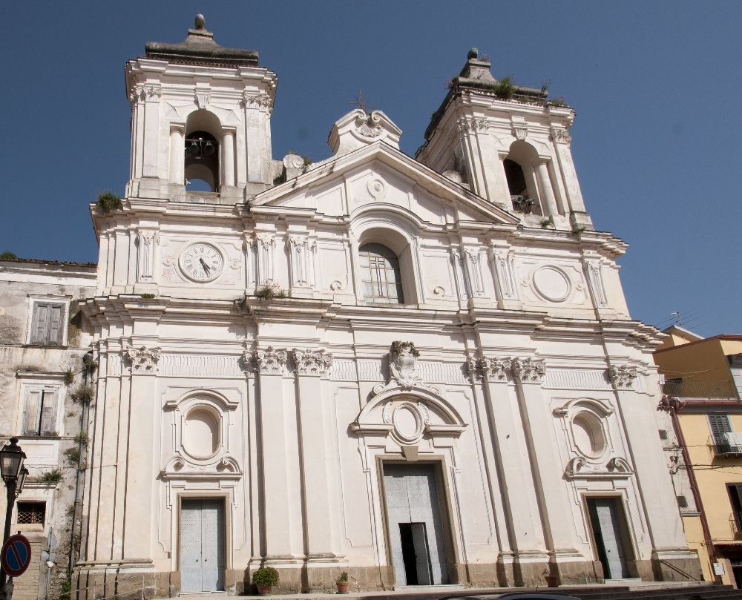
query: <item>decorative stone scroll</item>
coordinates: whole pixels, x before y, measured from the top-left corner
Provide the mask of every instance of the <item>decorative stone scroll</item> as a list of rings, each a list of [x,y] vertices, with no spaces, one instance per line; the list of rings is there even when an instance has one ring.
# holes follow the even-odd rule
[[[291,278],[291,283],[292,287],[313,287],[315,282],[314,271],[314,253],[316,250],[316,241],[305,236],[291,235],[288,239],[288,243],[290,254]]]
[[[257,263],[257,283],[261,286],[270,285],[274,280],[274,256],[275,238],[274,234],[267,232],[263,232],[256,235]]]
[[[592,479],[605,479],[628,478],[634,473],[628,462],[624,458],[618,457],[611,458],[607,463],[597,465],[577,456],[569,462],[565,470],[565,476],[569,479],[583,478]]]
[[[490,257],[494,265],[497,278],[496,282],[501,299],[509,300],[517,298],[517,287],[515,282],[513,261],[514,261],[513,255],[506,249],[491,245],[490,250]]]
[[[322,376],[329,373],[333,363],[333,355],[322,350],[310,350],[302,351],[294,348],[293,356],[296,367],[296,373],[300,376]]]
[[[273,102],[272,98],[267,94],[252,94],[246,91],[243,95],[242,103],[244,108],[249,109],[256,109],[262,112],[270,114],[272,112]]]
[[[156,373],[161,354],[160,348],[149,348],[142,346],[139,348],[127,348],[124,355],[129,364],[129,368],[132,374],[141,374],[150,375]]]
[[[286,364],[288,356],[286,350],[277,350],[270,346],[264,350],[260,349],[255,352],[255,361],[258,373],[262,375],[282,375]]]
[[[625,389],[632,388],[635,380],[638,374],[636,367],[631,367],[627,365],[620,365],[618,366],[612,366],[608,368],[607,373],[608,378],[616,389]]]

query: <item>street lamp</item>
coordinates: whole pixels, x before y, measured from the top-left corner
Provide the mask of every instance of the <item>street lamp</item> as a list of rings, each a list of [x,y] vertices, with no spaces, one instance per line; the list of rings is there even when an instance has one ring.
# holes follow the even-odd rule
[[[21,493],[28,471],[23,465],[26,456],[18,444],[18,438],[12,437],[9,444],[6,444],[0,451],[0,472],[7,488],[7,507],[3,540],[3,545],[10,535],[12,512],[16,497]],[[0,594],[4,595],[6,579],[6,573],[0,566]]]

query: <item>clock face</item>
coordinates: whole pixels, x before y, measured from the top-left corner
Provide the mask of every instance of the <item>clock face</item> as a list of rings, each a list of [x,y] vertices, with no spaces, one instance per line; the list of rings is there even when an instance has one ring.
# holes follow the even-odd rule
[[[204,243],[196,243],[191,245],[182,252],[179,261],[182,272],[189,278],[198,282],[206,282],[214,280],[221,274],[224,264],[224,260],[221,253],[217,248],[210,244]]]

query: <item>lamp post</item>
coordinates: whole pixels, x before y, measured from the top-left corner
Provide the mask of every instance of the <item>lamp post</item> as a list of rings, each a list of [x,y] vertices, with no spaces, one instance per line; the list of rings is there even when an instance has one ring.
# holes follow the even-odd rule
[[[0,470],[7,489],[7,506],[3,540],[3,545],[10,535],[12,513],[16,498],[22,491],[28,471],[23,465],[26,456],[18,444],[18,438],[12,437],[9,442],[0,451]],[[0,596],[5,597],[5,591],[7,577],[5,571],[0,566]]]

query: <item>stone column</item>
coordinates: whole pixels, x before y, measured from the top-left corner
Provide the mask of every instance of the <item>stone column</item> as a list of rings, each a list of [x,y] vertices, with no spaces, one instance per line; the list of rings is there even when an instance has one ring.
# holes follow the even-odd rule
[[[484,379],[484,388],[500,481],[504,507],[506,511],[511,545],[514,555],[514,565],[503,564],[501,568],[505,571],[508,581],[520,585],[543,584],[541,574],[544,570],[548,559],[545,546],[533,481],[518,408],[517,400],[507,375],[511,365],[510,359],[484,357],[477,362]]]
[[[169,172],[171,184],[184,185],[184,164],[185,160],[184,139],[184,133],[182,127],[178,126],[171,129],[170,140],[170,163]]]
[[[235,170],[234,131],[229,130],[225,130],[223,135],[222,154],[222,186],[233,187],[235,186]]]
[[[306,540],[305,545],[309,560],[327,561],[336,557],[336,550],[334,542],[336,527],[331,508],[335,504],[331,501],[330,470],[333,463],[333,454],[328,444],[331,437],[327,401],[323,396],[321,378],[328,373],[332,363],[332,354],[320,350],[293,351],[293,356],[296,366],[299,431],[303,480],[303,495],[305,510],[305,528]]]
[[[282,387],[284,369],[287,359],[287,352],[269,347],[264,350],[256,350],[255,361],[259,378],[259,410],[260,440],[262,448],[262,495],[264,515],[263,522],[266,558],[276,560],[293,558],[291,546],[290,507],[287,491],[288,485],[286,466],[288,461],[286,442],[287,429]]]
[[[543,159],[539,161],[537,168],[537,175],[538,177],[540,190],[543,196],[543,205],[546,210],[548,216],[557,216],[559,213],[552,185],[547,164],[547,161]]]
[[[543,361],[529,358],[517,358],[512,360],[512,372],[520,402],[522,418],[530,452],[530,460],[534,475],[546,540],[554,561],[561,574],[563,567],[559,564],[561,559],[576,560],[584,560],[576,549],[574,529],[567,488],[563,478],[564,466],[559,459],[558,445],[549,400],[543,393],[541,385],[545,374],[545,366]]]
[[[159,435],[155,437],[155,424],[154,411],[160,409],[155,400],[155,391],[157,367],[160,357],[160,349],[142,346],[138,348],[127,348],[125,355],[131,374],[131,387],[129,397],[129,415],[131,426],[128,431],[128,447],[126,457],[126,498],[124,523],[123,560],[147,559],[151,562],[155,516],[154,511],[154,486],[157,481],[157,474],[154,463],[153,450],[159,442]]]

